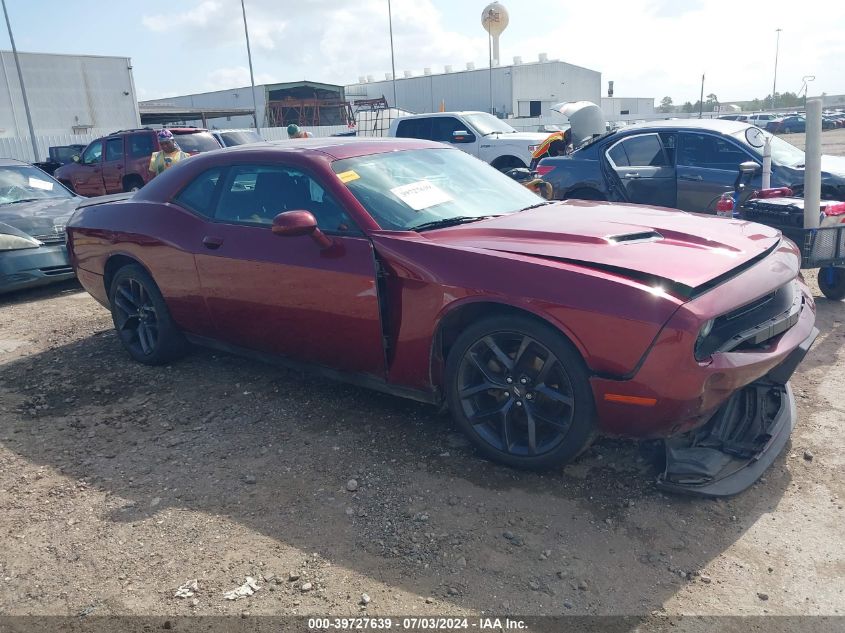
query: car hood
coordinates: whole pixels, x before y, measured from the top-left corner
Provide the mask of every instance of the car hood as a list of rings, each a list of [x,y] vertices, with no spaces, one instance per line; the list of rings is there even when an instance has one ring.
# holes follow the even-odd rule
[[[443,244],[510,253],[573,263],[632,278],[684,297],[691,297],[772,252],[780,242],[780,233],[776,229],[749,222],[637,205],[579,201],[565,201],[546,205],[531,210],[449,228],[421,233],[426,238]]]
[[[82,199],[78,197],[71,198],[55,198],[12,204],[0,205],[0,232],[2,232],[2,225],[8,225],[31,236],[40,238],[58,235],[63,235],[65,225]]]
[[[550,133],[515,132],[517,133],[501,133],[492,135],[484,138],[487,139],[495,137],[502,141],[508,141],[524,143],[541,143],[553,133]]]
[[[826,155],[822,155],[821,160],[821,165],[822,171],[827,173],[845,178],[845,157]]]

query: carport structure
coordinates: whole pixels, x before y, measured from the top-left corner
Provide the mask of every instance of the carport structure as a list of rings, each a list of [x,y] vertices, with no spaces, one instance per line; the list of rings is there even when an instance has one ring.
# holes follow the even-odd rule
[[[265,85],[266,104],[265,125],[271,127],[283,127],[292,123],[309,126],[332,125],[345,125],[355,120],[351,104],[345,99],[343,87],[339,86],[309,81],[291,82]]]
[[[163,125],[193,121],[202,121],[202,127],[208,127],[208,119],[226,118],[237,116],[254,116],[254,108],[237,108],[189,107],[167,104],[159,104],[147,102],[139,104],[140,119],[142,125]]]

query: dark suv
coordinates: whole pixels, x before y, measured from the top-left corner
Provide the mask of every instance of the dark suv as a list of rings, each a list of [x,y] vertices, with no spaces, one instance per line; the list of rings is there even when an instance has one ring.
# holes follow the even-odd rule
[[[79,195],[94,196],[138,190],[154,176],[148,171],[152,153],[160,149],[157,137],[158,130],[144,128],[119,131],[91,142],[74,161],[57,169],[54,175],[60,182]],[[169,128],[181,149],[190,155],[221,148],[220,144],[207,130],[198,128]]]

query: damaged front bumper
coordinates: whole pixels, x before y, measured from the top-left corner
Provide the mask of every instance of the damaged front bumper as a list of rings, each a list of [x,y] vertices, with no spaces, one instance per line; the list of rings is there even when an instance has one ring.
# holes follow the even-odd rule
[[[788,440],[796,420],[795,402],[788,380],[818,336],[818,329],[813,328],[811,334],[777,367],[766,376],[737,391],[722,405],[704,426],[665,441],[666,461],[665,471],[658,477],[657,486],[665,490],[703,496],[720,497],[738,494],[753,484],[780,454]]]

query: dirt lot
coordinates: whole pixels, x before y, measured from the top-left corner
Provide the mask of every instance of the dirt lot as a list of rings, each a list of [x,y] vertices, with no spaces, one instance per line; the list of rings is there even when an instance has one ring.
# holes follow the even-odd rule
[[[840,129],[826,130],[822,132],[822,153],[840,156],[845,156],[845,128],[838,128]],[[801,133],[781,135],[780,137],[803,150],[805,147],[805,134]]]
[[[789,447],[759,483],[744,494],[724,502],[663,495],[652,487],[657,471],[634,443],[603,441],[562,472],[542,475],[514,471],[479,460],[447,419],[429,407],[202,349],[168,368],[148,368],[130,362],[112,332],[109,314],[73,284],[0,298],[0,615],[370,614],[620,614],[845,615],[845,486],[842,430],[845,365],[843,304],[826,301],[816,289],[820,338],[794,378],[800,419]],[[249,576],[261,587],[254,595],[231,601],[223,597]],[[195,596],[174,598],[177,587],[196,578]]]

